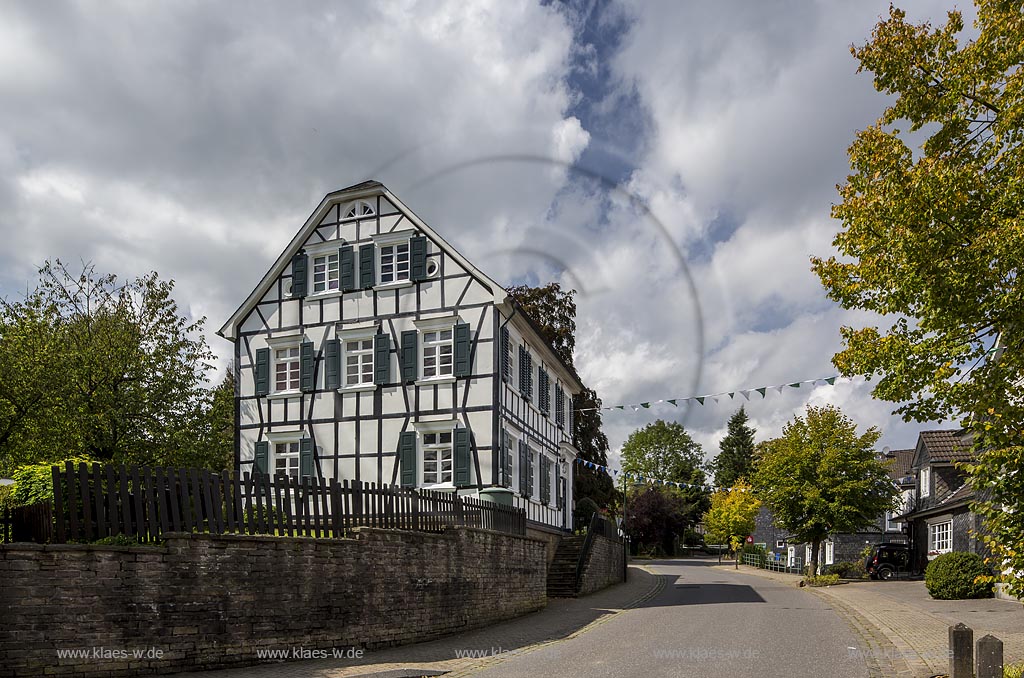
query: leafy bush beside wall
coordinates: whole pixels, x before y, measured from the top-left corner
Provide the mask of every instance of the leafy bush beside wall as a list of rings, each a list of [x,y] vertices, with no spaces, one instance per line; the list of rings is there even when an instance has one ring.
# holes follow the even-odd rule
[[[982,557],[976,554],[967,552],[953,552],[940,555],[929,563],[925,572],[925,582],[928,591],[933,598],[948,600],[992,597],[993,586],[991,581],[977,582],[977,577],[986,577],[991,574]]]

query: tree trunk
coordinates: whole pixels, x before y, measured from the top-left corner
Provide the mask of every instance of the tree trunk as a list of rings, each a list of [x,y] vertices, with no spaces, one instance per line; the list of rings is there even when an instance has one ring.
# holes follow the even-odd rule
[[[821,539],[816,539],[812,541],[812,547],[810,567],[809,576],[817,576],[818,572],[818,565],[820,553]]]

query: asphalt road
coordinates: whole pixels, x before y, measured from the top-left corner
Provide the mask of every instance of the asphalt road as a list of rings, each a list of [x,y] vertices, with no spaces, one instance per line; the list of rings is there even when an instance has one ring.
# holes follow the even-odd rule
[[[652,677],[738,678],[774,676],[828,678],[862,678],[868,675],[855,635],[825,601],[804,590],[752,575],[714,567],[715,561],[655,561],[650,567],[666,580],[666,586],[657,596],[580,635],[502,662],[472,675],[484,678],[505,678],[549,676],[590,678],[635,676]]]

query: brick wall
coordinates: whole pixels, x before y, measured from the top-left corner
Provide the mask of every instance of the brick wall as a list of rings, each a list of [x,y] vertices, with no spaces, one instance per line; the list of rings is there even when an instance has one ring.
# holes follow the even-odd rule
[[[537,540],[460,527],[443,535],[364,529],[354,539],[336,540],[248,536],[168,535],[163,547],[120,547],[89,545],[0,545],[0,675],[29,676],[43,675],[114,676],[257,664],[259,648],[331,651],[348,647],[374,648],[428,640],[542,609],[546,602],[545,545]],[[92,651],[88,658],[58,659],[58,650]],[[144,656],[151,649],[160,650],[162,657]]]
[[[595,534],[593,538],[592,547],[583,572],[579,594],[584,595],[594,592],[616,583],[623,581],[623,543]]]

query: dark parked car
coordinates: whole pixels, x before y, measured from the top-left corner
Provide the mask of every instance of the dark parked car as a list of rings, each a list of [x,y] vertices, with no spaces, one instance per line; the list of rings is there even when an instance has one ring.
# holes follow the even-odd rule
[[[884,543],[875,545],[865,561],[865,569],[872,579],[890,580],[901,574],[908,574],[910,570],[910,548],[907,544]]]

